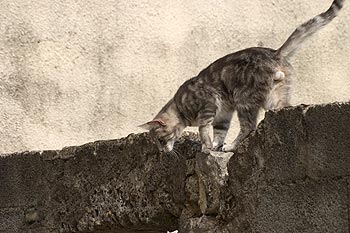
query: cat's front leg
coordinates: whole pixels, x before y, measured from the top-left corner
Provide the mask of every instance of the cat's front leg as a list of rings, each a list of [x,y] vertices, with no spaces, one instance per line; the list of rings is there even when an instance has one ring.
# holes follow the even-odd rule
[[[208,125],[200,126],[199,127],[199,133],[202,145],[202,152],[206,153],[207,155],[212,150],[213,146],[210,136],[210,130],[212,129],[212,125],[210,124],[206,124]]]
[[[214,120],[216,108],[216,106],[211,105],[206,107],[204,110],[199,113],[198,118],[199,133],[202,145],[202,152],[207,153],[207,154],[212,150],[213,146],[213,145],[212,141],[210,137],[210,133],[212,130],[212,124]]]
[[[213,129],[214,133],[213,146],[212,150],[215,151],[221,151],[224,144],[225,139],[227,134],[228,128],[219,128],[214,126]]]
[[[257,119],[259,108],[257,107],[253,107],[255,108],[246,108],[238,109],[237,111],[240,124],[240,131],[238,135],[232,144],[228,144],[223,146],[222,151],[227,152],[231,152],[235,150],[237,148],[238,144],[242,142],[249,134],[251,132],[256,129]]]
[[[226,136],[229,129],[230,125],[232,119],[233,111],[227,111],[221,110],[215,117],[213,125],[213,131],[214,137],[213,142],[213,146],[212,150],[217,151],[222,151],[222,147],[223,147]]]

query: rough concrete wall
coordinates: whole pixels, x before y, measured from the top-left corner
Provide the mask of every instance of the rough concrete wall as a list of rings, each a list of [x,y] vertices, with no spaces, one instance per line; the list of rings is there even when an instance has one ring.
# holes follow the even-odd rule
[[[268,113],[256,132],[252,133],[239,147],[235,154],[218,152],[207,155],[200,153],[200,145],[190,133],[174,146],[178,149],[178,157],[159,155],[156,147],[151,142],[146,134],[131,135],[124,139],[91,143],[77,147],[69,147],[59,151],[34,152],[14,154],[0,159],[0,233],[21,233],[34,232],[38,233],[59,232],[125,233],[140,232],[156,233],[179,229],[179,233],[255,233],[259,232],[280,233],[298,232],[317,233],[348,233],[350,229],[350,151],[350,103],[313,106],[301,106]]]
[[[78,147],[69,147],[59,151],[49,151],[14,154],[0,159],[0,233],[24,233],[33,232],[37,233],[62,232],[95,232],[132,233],[137,231],[144,232],[165,232],[169,230],[175,230],[178,226],[178,219],[181,214],[186,197],[185,188],[185,182],[188,170],[186,161],[192,159],[200,146],[198,142],[190,141],[190,136],[184,138],[177,145],[182,157],[163,157],[158,154],[157,148],[153,145],[145,133],[140,135],[130,135],[124,139],[91,143]]]
[[[326,9],[332,0],[305,1],[301,0],[290,1],[274,0],[229,1],[223,0],[215,1],[197,0],[193,1],[171,0],[114,1],[110,0],[62,0],[58,1],[42,0],[1,0],[0,5],[0,95],[0,152],[6,152],[35,149],[54,149],[94,140],[120,137],[139,130],[136,126],[153,117],[161,107],[175,92],[178,86],[187,79],[196,75],[202,69],[219,57],[243,48],[260,45],[277,48],[300,23]],[[350,74],[349,5],[347,1],[344,8],[336,20],[316,36],[297,55],[294,62],[297,73],[293,103],[316,103],[349,100]],[[232,134],[239,128],[235,122]]]
[[[181,225],[181,232],[192,233],[209,232],[234,233],[238,232],[249,233],[265,232],[274,233],[286,233],[293,232],[314,233],[333,232],[346,233],[350,231],[350,182],[350,128],[348,123],[350,119],[350,103],[319,106],[301,106],[276,112],[268,112],[264,120],[259,126],[258,130],[243,142],[228,162],[227,168],[228,172],[227,182],[217,189],[220,193],[219,204],[215,216],[201,216],[197,218],[185,218]],[[210,197],[212,192],[206,192],[206,197]]]

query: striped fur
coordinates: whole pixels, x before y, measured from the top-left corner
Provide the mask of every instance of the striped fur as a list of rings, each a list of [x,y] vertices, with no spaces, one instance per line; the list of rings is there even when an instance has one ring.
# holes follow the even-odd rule
[[[289,105],[290,101],[293,69],[288,59],[306,39],[331,21],[343,6],[344,0],[335,0],[327,11],[317,16],[298,27],[283,45],[277,50],[267,48],[255,47],[236,52],[219,59],[200,72],[197,76],[186,81],[178,90],[175,95],[162,109],[153,120],[141,126],[150,131],[150,134],[161,152],[171,152],[175,142],[186,126],[198,126],[202,145],[202,150],[207,153],[211,150],[233,151],[240,142],[252,131],[256,128],[259,109],[278,109]],[[236,110],[240,124],[240,132],[232,144],[224,145],[225,138],[234,112]],[[210,135],[212,128],[214,132],[214,141],[211,140]]]

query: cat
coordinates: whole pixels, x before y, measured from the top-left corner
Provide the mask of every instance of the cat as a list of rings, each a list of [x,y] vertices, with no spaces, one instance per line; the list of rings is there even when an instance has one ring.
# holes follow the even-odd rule
[[[198,126],[203,152],[208,154],[211,150],[229,152],[235,150],[238,144],[256,128],[258,112],[262,108],[266,110],[279,109],[290,105],[292,78],[293,69],[288,60],[305,40],[334,19],[343,6],[345,0],[334,0],[329,9],[304,23],[297,28],[280,48],[276,50],[262,47],[253,47],[230,54],[217,60],[202,71],[196,76],[186,81],[177,91],[175,95],[161,110],[152,121],[139,126],[149,131],[150,136],[154,141],[160,152],[169,152],[173,150],[175,141],[179,138],[183,130],[188,126]],[[224,144],[234,110],[237,111],[240,127],[240,132],[232,144]],[[214,138],[212,142],[210,135],[212,129]]]

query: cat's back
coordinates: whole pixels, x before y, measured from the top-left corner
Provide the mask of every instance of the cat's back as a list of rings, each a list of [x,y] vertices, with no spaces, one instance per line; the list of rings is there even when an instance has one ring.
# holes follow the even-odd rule
[[[200,96],[203,91],[209,93],[219,93],[224,96],[232,94],[234,89],[248,87],[255,87],[259,85],[269,85],[271,77],[275,74],[276,70],[282,67],[289,67],[289,63],[277,55],[275,50],[269,48],[257,47],[252,47],[232,53],[218,59],[204,69],[196,76],[188,80],[180,86],[176,94],[176,97],[187,95],[190,93],[196,93]]]
[[[212,63],[204,69],[196,76],[186,81],[182,86],[186,86],[192,84],[206,80],[210,82],[215,80],[221,72],[228,72],[241,73],[248,69],[251,70],[259,68],[259,67],[264,68],[275,66],[284,62],[276,55],[276,50],[268,48],[258,47],[252,47],[250,48],[244,49],[227,55],[218,59]]]
[[[253,47],[235,52],[227,55],[215,61],[211,64],[205,69],[200,72],[199,76],[203,75],[207,75],[211,73],[221,72],[231,68],[233,72],[238,73],[248,70],[253,71],[251,70],[262,68],[266,68],[278,65],[282,63],[281,58],[276,55],[276,50],[268,48],[258,47]]]
[[[224,86],[222,85],[231,87],[236,86],[245,85],[249,83],[253,84],[265,81],[267,82],[270,77],[281,67],[290,67],[289,63],[285,60],[277,55],[275,50],[269,48],[257,47],[252,47],[232,53],[218,59],[204,69],[195,77],[184,83],[184,86],[195,83],[202,82],[210,86],[222,88]]]

